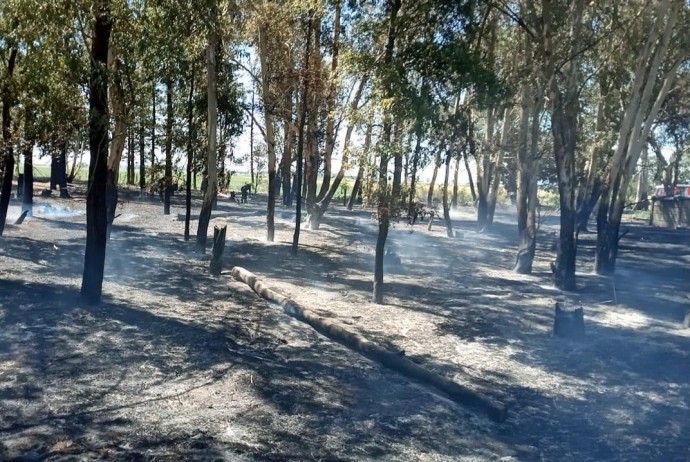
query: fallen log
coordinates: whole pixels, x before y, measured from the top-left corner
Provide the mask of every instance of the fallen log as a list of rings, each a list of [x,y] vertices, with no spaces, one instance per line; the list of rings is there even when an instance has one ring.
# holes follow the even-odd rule
[[[485,413],[494,421],[503,422],[507,416],[507,409],[504,404],[493,400],[434,372],[426,369],[404,356],[404,352],[388,350],[369,340],[360,334],[346,330],[338,324],[272,290],[254,274],[241,267],[234,267],[231,273],[234,278],[243,282],[263,298],[281,306],[285,313],[309,325],[328,338],[341,344],[388,368],[408,377],[430,385],[445,393],[449,398],[458,403]]]

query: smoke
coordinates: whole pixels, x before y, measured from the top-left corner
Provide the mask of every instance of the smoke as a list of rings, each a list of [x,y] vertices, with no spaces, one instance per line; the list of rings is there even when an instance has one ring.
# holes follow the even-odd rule
[[[32,216],[45,219],[66,218],[81,216],[85,214],[85,212],[80,210],[74,210],[66,206],[57,206],[50,204],[34,204],[32,211]]]

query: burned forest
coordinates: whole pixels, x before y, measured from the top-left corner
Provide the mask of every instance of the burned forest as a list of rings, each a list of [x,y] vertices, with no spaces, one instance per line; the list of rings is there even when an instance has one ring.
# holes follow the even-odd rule
[[[287,1],[8,0],[0,2],[0,182],[0,461],[144,460],[149,461],[690,461],[690,33],[690,7],[686,1],[484,0]]]

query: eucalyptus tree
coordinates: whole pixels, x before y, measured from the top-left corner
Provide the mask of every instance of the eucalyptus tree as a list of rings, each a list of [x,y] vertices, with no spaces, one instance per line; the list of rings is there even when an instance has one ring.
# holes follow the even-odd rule
[[[614,273],[618,250],[620,223],[626,203],[628,186],[633,175],[641,152],[649,137],[660,110],[673,85],[679,71],[690,57],[687,31],[690,17],[687,3],[681,0],[662,0],[652,8],[645,5],[646,13],[639,17],[632,32],[639,34],[640,40],[624,40],[632,46],[637,58],[634,72],[624,105],[615,150],[597,212],[597,244],[595,262],[595,271],[600,274]]]

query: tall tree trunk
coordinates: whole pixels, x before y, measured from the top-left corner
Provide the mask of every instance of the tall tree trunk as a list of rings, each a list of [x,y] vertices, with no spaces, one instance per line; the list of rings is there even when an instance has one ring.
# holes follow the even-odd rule
[[[17,53],[17,48],[11,48],[9,56],[4,85],[2,89],[2,128],[3,150],[3,175],[2,186],[0,192],[0,237],[3,234],[11,195],[14,169],[14,154],[11,136],[11,110],[12,96],[10,82],[12,78],[16,61]]]
[[[140,122],[139,133],[139,186],[142,193],[144,192],[146,183],[145,176],[145,128],[143,118]]]
[[[453,191],[451,204],[452,208],[458,208],[458,194],[460,161],[460,155],[455,155],[455,162],[453,182]]]
[[[187,157],[186,176],[185,221],[184,240],[188,241],[190,237],[191,205],[192,191],[191,192],[192,182],[192,165],[194,161],[194,103],[195,79],[195,65],[192,63],[189,81],[190,89],[187,103],[188,117],[187,140]]]
[[[571,6],[569,22],[571,28],[569,50],[570,59],[563,70],[564,80],[564,89],[560,88],[557,73],[562,71],[556,68],[553,40],[554,28],[552,0],[543,0],[542,4],[544,28],[544,72],[549,83],[547,90],[551,104],[551,119],[554,153],[558,178],[560,214],[560,227],[556,261],[551,265],[555,287],[566,290],[575,290],[576,286],[575,268],[576,264],[575,211],[575,154],[578,125],[578,68],[575,56],[580,52],[580,43],[584,0],[574,0]]]
[[[267,242],[274,242],[275,226],[274,212],[275,210],[275,189],[276,167],[275,138],[275,133],[274,118],[269,108],[271,107],[269,82],[271,77],[268,58],[268,48],[265,25],[261,24],[258,29],[259,37],[259,54],[261,71],[262,93],[264,111],[265,131],[265,139],[267,147],[268,165],[268,193],[267,216]]]
[[[473,202],[477,200],[477,195],[471,169],[469,165],[467,151],[463,155],[463,160],[466,172],[468,176],[468,181]]]
[[[207,93],[208,109],[207,132],[208,143],[207,154],[207,160],[208,182],[202,205],[197,232],[197,249],[199,253],[205,253],[208,231],[213,205],[216,199],[217,193],[217,117],[217,78],[216,51],[217,39],[214,22],[211,30],[208,34],[207,53],[206,68],[207,66]]]
[[[112,43],[109,48],[108,57],[108,67],[112,77],[109,88],[110,100],[115,122],[109,155],[107,159],[106,203],[107,217],[107,235],[109,238],[116,211],[118,196],[119,169],[127,137],[127,113],[123,88],[117,71],[118,67],[118,49]]]
[[[33,150],[34,146],[33,142],[27,142],[23,149],[24,161],[24,178],[22,200],[22,211],[28,211],[28,215],[31,216],[33,205],[33,186],[34,181],[33,170]]]
[[[170,206],[172,191],[172,147],[173,125],[173,86],[171,78],[166,78],[166,103],[167,111],[166,130],[165,153],[165,176],[163,184],[164,190],[164,215],[170,215]]]
[[[293,129],[291,128],[292,122],[293,92],[289,91],[286,97],[287,119],[284,124],[284,144],[283,155],[281,161],[281,180],[283,192],[282,203],[285,206],[292,206],[292,174],[291,169],[292,163],[293,139],[294,141]]]
[[[429,186],[427,196],[427,206],[432,208],[433,204],[433,197],[436,180],[437,180],[438,172],[442,162],[440,153],[438,150],[435,155],[434,167],[431,180]]]
[[[383,135],[382,141],[386,148],[381,154],[379,169],[379,201],[377,213],[379,226],[375,254],[375,265],[373,291],[373,302],[379,304],[383,304],[383,294],[384,272],[383,262],[386,242],[390,224],[390,213],[391,201],[387,189],[388,151],[391,142],[392,120],[392,115],[388,109],[384,114]],[[389,0],[390,9],[388,30],[383,63],[385,69],[392,67],[395,44],[397,23],[397,16],[402,4],[402,0]],[[386,98],[392,98],[394,90],[390,81],[385,91]]]
[[[634,207],[635,210],[647,210],[649,206],[648,197],[648,150],[646,146],[642,150],[641,159],[641,163],[638,180],[636,195],[636,203]]]
[[[499,142],[497,148],[496,160],[493,163],[491,184],[489,192],[486,224],[490,227],[493,223],[495,211],[497,203],[498,193],[503,163],[504,154],[512,121],[512,109],[507,107],[504,111],[502,128]]]
[[[71,197],[67,188],[67,175],[66,171],[67,157],[67,143],[63,142],[60,147],[57,165],[56,179],[60,192],[60,197],[68,199]]]
[[[600,203],[597,218],[597,246],[595,256],[595,271],[599,274],[610,274],[614,272],[618,251],[620,225],[626,202],[627,190],[644,144],[648,140],[653,124],[674,81],[683,59],[676,59],[670,68],[660,75],[661,65],[671,41],[680,6],[679,2],[674,2],[669,6],[669,0],[663,0],[658,3],[654,25],[650,30],[642,53],[640,53],[630,98],[626,106],[617,141],[617,148],[611,163],[611,170]],[[657,85],[659,76],[662,82],[661,88]]]
[[[372,134],[372,124],[368,124],[366,130],[363,151],[360,158],[358,172],[350,197],[347,207],[348,210],[352,210],[354,204],[362,189],[362,185],[365,171],[363,163],[368,155],[371,144]]]
[[[337,84],[337,80],[339,49],[339,42],[341,27],[341,0],[335,0],[334,26],[333,39],[331,53],[331,68],[329,77],[327,101],[326,141],[324,153],[324,175],[320,191],[317,198],[317,202],[322,202],[331,188],[332,160],[332,155],[335,144],[335,124],[336,100],[338,92]]]
[[[477,159],[477,170],[476,174],[477,182],[477,230],[484,230],[488,224],[489,198],[489,191],[492,174],[492,158],[494,154],[495,147],[493,143],[493,135],[495,118],[493,108],[489,108],[487,111],[486,131],[485,138],[481,151],[480,159]]]
[[[354,123],[350,123],[347,128],[343,144],[343,150],[341,166],[334,180],[331,184],[326,194],[320,202],[314,208],[309,220],[310,228],[314,230],[319,228],[321,220],[340,185],[347,169],[349,165],[349,147],[352,134],[355,126]],[[361,97],[368,80],[368,76],[366,75],[361,79],[353,99],[350,104],[350,110],[353,112],[358,108]],[[371,133],[368,133],[369,143],[371,138]]]
[[[135,181],[134,142],[134,136],[131,127],[128,131],[128,137],[127,160],[127,180],[126,178],[127,185],[134,185]]]
[[[447,237],[454,237],[450,215],[450,210],[448,198],[448,192],[450,172],[451,156],[450,151],[447,151],[445,158],[445,172],[443,192],[443,208],[444,218],[446,226]]]
[[[152,81],[153,86],[152,91],[152,115],[151,138],[151,185],[155,184],[156,152],[155,154],[156,142],[156,131],[157,127],[156,110],[156,96],[157,92],[156,81],[154,78]]]
[[[254,168],[254,121],[255,99],[255,90],[252,86],[252,101],[251,106],[250,129],[250,172],[251,186],[255,193],[256,193],[255,173]]]
[[[97,10],[91,49],[91,70],[89,84],[89,105],[90,109],[89,124],[89,133],[90,155],[88,188],[86,210],[86,228],[87,232],[84,270],[82,279],[81,296],[87,303],[96,304],[101,300],[107,238],[106,191],[108,144],[108,73],[107,66],[109,43],[112,26],[108,0],[99,1],[99,6]]]
[[[311,41],[312,23],[311,15],[308,20],[306,43],[304,60],[302,77],[303,87],[301,100],[305,103],[300,106],[298,126],[297,159],[297,190],[296,211],[295,226],[291,251],[292,255],[296,255],[298,251],[301,223],[301,207],[302,205],[301,196],[302,169],[304,146],[304,133],[306,121],[306,102],[309,96],[309,68]]]

